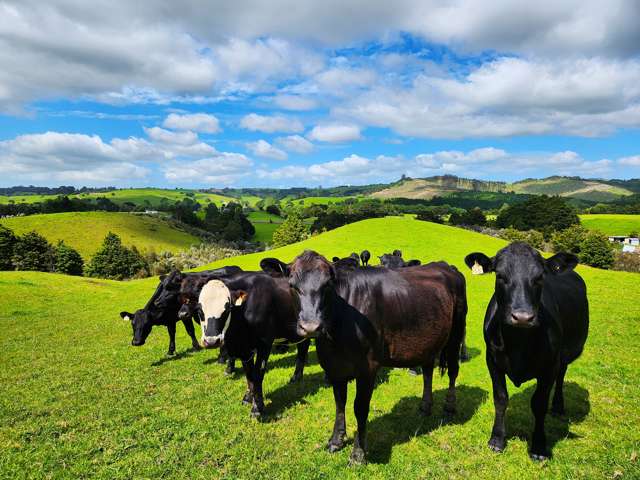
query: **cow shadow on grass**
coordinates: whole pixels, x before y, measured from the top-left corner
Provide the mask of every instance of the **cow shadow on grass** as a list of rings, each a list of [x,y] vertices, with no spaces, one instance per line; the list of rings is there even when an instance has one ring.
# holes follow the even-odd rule
[[[545,430],[547,438],[547,446],[551,454],[557,442],[566,438],[571,439],[579,437],[568,429],[571,423],[581,423],[590,412],[589,391],[574,382],[567,382],[564,384],[565,416],[558,417],[548,414],[545,420]],[[530,405],[531,398],[536,388],[536,384],[534,383],[524,390],[519,391],[510,397],[506,417],[507,440],[516,438],[527,442],[530,451],[531,445],[531,437],[534,425],[534,418]],[[487,432],[488,440],[490,432]]]
[[[305,373],[301,381],[294,383],[288,383],[272,391],[267,391],[265,395],[265,414],[260,421],[268,423],[279,420],[285,411],[295,405],[300,404],[306,405],[308,403],[304,398],[315,393],[322,388],[326,388],[324,381],[324,371],[309,374]],[[268,374],[265,377],[265,385],[269,381]]]
[[[474,358],[480,355],[481,351],[480,349],[473,347],[467,347],[467,358],[463,361],[466,362],[470,361]]]
[[[393,446],[405,443],[415,437],[419,437],[445,425],[462,425],[468,422],[479,408],[488,398],[488,392],[482,388],[460,385],[457,389],[457,412],[451,420],[445,421],[442,413],[446,395],[447,389],[441,389],[433,392],[433,412],[431,416],[425,417],[419,413],[421,398],[416,396],[403,398],[394,405],[392,411],[380,417],[376,417],[368,423],[369,462],[387,464],[390,460]]]
[[[160,366],[165,363],[170,362],[177,361],[190,356],[199,352],[199,350],[195,350],[192,348],[188,348],[178,352],[172,355],[165,354],[165,355],[151,364],[151,366]]]

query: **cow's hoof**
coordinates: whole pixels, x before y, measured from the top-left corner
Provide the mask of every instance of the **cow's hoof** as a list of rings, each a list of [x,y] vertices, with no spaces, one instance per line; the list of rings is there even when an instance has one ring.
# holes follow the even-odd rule
[[[219,356],[216,361],[216,363],[221,364],[225,364],[227,360],[227,359],[222,356]]]
[[[499,453],[503,452],[505,447],[505,441],[496,437],[492,437],[489,441],[488,444],[489,448],[493,451]]]
[[[353,466],[362,465],[366,464],[366,457],[365,452],[362,448],[354,447],[350,456],[349,466]]]
[[[451,408],[446,408],[446,406],[443,412],[443,422],[446,423],[451,423],[454,419],[456,414],[456,410],[455,407]]]
[[[229,376],[233,375],[235,372],[235,368],[229,368],[229,367],[225,369],[224,374],[224,375]]]
[[[328,452],[333,453],[337,452],[344,448],[345,444],[345,440],[343,435],[338,438],[333,437],[329,440],[327,444],[327,448]]]
[[[531,452],[529,456],[532,460],[536,462],[540,462],[548,460],[550,457],[550,455],[546,453],[537,453]]]
[[[254,403],[253,402],[253,395],[250,393],[252,392],[246,392],[242,400],[242,403],[246,405]]]
[[[257,409],[252,409],[250,414],[251,418],[258,420],[261,420],[263,416],[263,412]]]
[[[432,413],[432,406],[433,405],[429,404],[422,403],[419,408],[419,414],[426,417],[431,415]]]
[[[192,345],[192,351],[198,351],[202,349],[199,344],[195,343],[193,344]]]
[[[167,356],[174,356],[175,354],[175,350],[170,350],[167,352]]]

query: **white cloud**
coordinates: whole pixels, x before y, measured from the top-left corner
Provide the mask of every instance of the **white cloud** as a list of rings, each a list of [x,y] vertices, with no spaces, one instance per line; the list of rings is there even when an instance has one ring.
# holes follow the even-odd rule
[[[311,130],[307,136],[309,139],[322,142],[337,143],[342,143],[361,139],[360,129],[357,125],[349,124],[342,124],[334,123],[332,124],[317,125]]]
[[[274,104],[279,107],[286,110],[303,111],[307,110],[311,110],[317,107],[317,103],[315,100],[298,95],[294,95],[280,94],[281,95],[276,95],[273,99]]]
[[[172,183],[189,183],[202,184],[207,183],[212,185],[225,184],[232,184],[244,177],[251,174],[253,162],[243,154],[222,152],[212,157],[189,162],[180,162],[165,167],[164,172],[165,178]]]
[[[204,113],[186,114],[180,114],[172,113],[167,116],[163,123],[163,126],[170,129],[179,130],[188,130],[196,132],[215,134],[220,132],[219,120],[213,115]]]
[[[640,155],[635,155],[637,156],[632,156],[620,158],[618,161],[619,164],[627,166],[636,166],[640,167]]]
[[[292,136],[280,137],[276,138],[276,143],[285,149],[294,152],[302,154],[307,154],[312,152],[315,148],[313,144],[303,137],[298,135],[290,135]]]
[[[265,116],[253,113],[250,113],[242,118],[240,125],[243,128],[252,131],[258,131],[266,133],[273,133],[277,132],[294,133],[303,131],[305,126],[298,120],[276,115],[272,116]]]
[[[277,160],[286,160],[288,156],[286,152],[275,147],[266,141],[262,139],[255,142],[250,142],[246,144],[247,148],[256,155],[262,157],[269,158]]]
[[[189,131],[172,131],[163,129],[159,127],[153,127],[149,128],[144,128],[145,133],[149,136],[149,138],[159,145],[168,153],[170,157],[178,156],[197,157],[207,156],[216,153],[216,149],[212,146],[201,141],[196,133]]]

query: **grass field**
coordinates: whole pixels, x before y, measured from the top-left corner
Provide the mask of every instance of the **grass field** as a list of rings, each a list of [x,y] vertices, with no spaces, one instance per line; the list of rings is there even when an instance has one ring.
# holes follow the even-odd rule
[[[139,189],[122,189],[109,192],[68,195],[72,197],[87,199],[94,199],[98,197],[105,197],[116,203],[132,202],[137,205],[149,205],[149,207],[154,207],[159,205],[162,198],[167,198],[171,203],[186,198],[186,193],[194,192],[194,198],[204,204],[210,201],[219,204],[237,200],[230,197],[208,193],[204,193],[188,190],[178,190],[147,188]],[[41,202],[47,199],[55,198],[58,195],[24,195],[22,196],[0,196],[0,203],[8,203],[11,199],[16,203],[30,203]]]
[[[198,238],[175,228],[160,218],[119,212],[70,212],[64,213],[25,216],[0,219],[0,223],[20,234],[34,230],[41,234],[54,244],[61,240],[79,251],[86,261],[100,246],[106,234],[110,231],[119,235],[126,246],[134,245],[141,251],[155,251],[159,253],[163,251],[175,252],[186,249],[190,246],[201,242]]]
[[[326,205],[334,203],[338,203],[344,201],[348,199],[357,198],[361,198],[363,197],[343,196],[325,196],[321,197],[307,197],[299,199],[295,199],[291,198],[291,201],[296,205],[300,205],[307,206],[317,204],[322,205]],[[286,203],[290,198],[286,198],[281,201],[281,203]]]
[[[434,377],[434,416],[424,419],[417,414],[423,382],[401,370],[386,371],[373,395],[369,420],[369,465],[346,468],[351,447],[332,455],[323,450],[332,428],[334,405],[331,390],[324,386],[313,348],[302,384],[288,384],[294,362],[293,353],[272,356],[265,381],[267,419],[261,424],[249,418],[249,409],[240,402],[245,386],[241,376],[226,378],[211,351],[188,352],[189,339],[179,325],[176,358],[166,358],[167,336],[163,328],[155,327],[145,347],[130,347],[131,326],[118,318],[118,311],[141,307],[155,288],[156,279],[116,282],[39,273],[0,272],[0,321],[2,326],[0,372],[0,477],[6,478],[273,478],[454,478],[493,479],[586,478],[639,478],[640,377],[636,359],[640,356],[640,292],[637,274],[603,271],[581,266],[577,269],[588,285],[591,310],[591,332],[584,355],[570,367],[565,388],[568,421],[549,417],[546,428],[555,458],[540,465],[528,460],[527,445],[533,422],[529,407],[532,382],[516,390],[510,384],[511,400],[507,416],[508,447],[501,456],[486,448],[493,416],[490,380],[485,366],[481,322],[494,280],[491,276],[472,277],[462,263],[465,254],[479,249],[491,254],[506,243],[501,240],[450,227],[398,217],[367,220],[331,231],[298,244],[225,262],[255,269],[260,258],[273,255],[287,261],[307,247],[329,255],[344,255],[367,247],[375,256],[399,247],[410,258],[449,260],[466,273],[469,299],[468,338],[473,360],[462,365],[458,391],[458,412],[452,424],[440,424],[447,378]],[[354,384],[349,385],[347,433],[352,440],[355,424],[352,408]]]
[[[586,214],[580,216],[581,223],[586,228],[593,230],[598,230],[608,235],[629,235],[632,231],[640,232],[640,215],[610,214]]]

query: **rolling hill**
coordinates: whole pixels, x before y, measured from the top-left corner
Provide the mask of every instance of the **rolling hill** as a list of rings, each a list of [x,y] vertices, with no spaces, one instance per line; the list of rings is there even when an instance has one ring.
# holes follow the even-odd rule
[[[99,248],[106,234],[110,231],[119,235],[126,246],[134,245],[141,251],[154,251],[158,253],[165,251],[175,252],[186,249],[201,242],[197,237],[177,229],[161,218],[120,212],[71,212],[63,213],[36,215],[0,219],[0,224],[4,225],[19,234],[35,230],[54,244],[61,240],[79,251],[86,261]]]
[[[618,470],[624,477],[637,478],[640,470],[637,462],[640,382],[633,359],[639,358],[640,298],[636,274],[577,267],[588,286],[591,311],[591,331],[584,354],[569,368],[565,390],[568,418],[547,418],[547,432],[555,457],[540,465],[528,460],[527,449],[533,423],[529,403],[533,388],[530,382],[517,389],[509,383],[510,401],[507,417],[508,448],[497,456],[486,447],[493,416],[491,385],[483,357],[482,317],[494,283],[493,275],[471,276],[462,263],[463,255],[479,249],[491,255],[505,242],[469,231],[403,218],[365,220],[313,237],[303,243],[224,261],[253,269],[264,255],[289,260],[306,248],[339,256],[368,247],[375,256],[399,247],[410,257],[450,260],[464,272],[468,282],[469,309],[467,339],[473,359],[462,366],[458,384],[458,413],[449,425],[440,420],[448,378],[434,375],[434,414],[427,418],[417,415],[423,382],[400,369],[383,371],[372,400],[368,431],[370,464],[347,470],[350,447],[332,456],[323,448],[332,428],[334,407],[332,391],[323,385],[323,374],[312,349],[302,384],[288,384],[294,362],[292,353],[271,356],[264,386],[268,419],[255,423],[240,400],[247,386],[241,376],[226,377],[211,351],[192,352],[183,328],[178,327],[178,356],[166,358],[167,336],[164,328],[155,327],[144,347],[131,347],[131,325],[120,320],[117,312],[142,307],[153,291],[158,279],[117,282],[33,272],[0,272],[0,322],[2,326],[0,366],[0,476],[11,478],[42,477],[43,471],[54,477],[143,478],[387,478],[399,475],[415,478],[495,478],[496,472],[505,478],[609,478]],[[356,425],[351,407],[355,386],[350,384],[346,432],[351,440]]]
[[[598,180],[587,180],[575,177],[564,177],[555,176],[542,179],[528,179],[510,184],[509,188],[518,193],[557,195],[595,202],[605,202],[614,200],[621,197],[633,194],[633,191],[618,185],[614,185]]]
[[[631,232],[640,232],[640,215],[610,214],[586,214],[580,216],[581,223],[586,229],[597,230],[607,235],[622,235],[626,236],[631,234]]]

